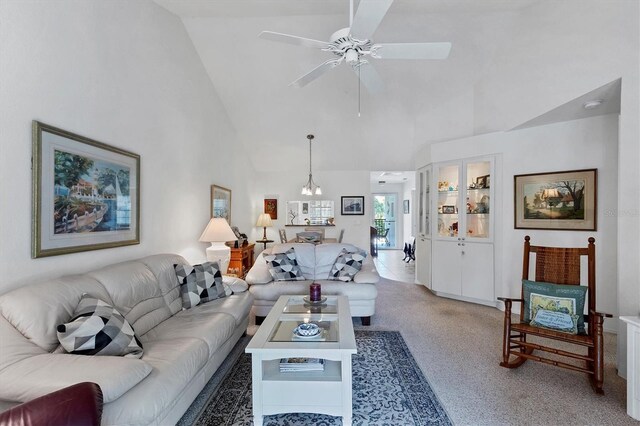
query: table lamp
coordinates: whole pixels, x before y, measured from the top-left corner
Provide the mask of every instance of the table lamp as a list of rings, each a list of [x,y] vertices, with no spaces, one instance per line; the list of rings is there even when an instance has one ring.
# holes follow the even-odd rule
[[[273,226],[270,214],[268,213],[264,213],[259,215],[256,225],[258,227],[263,227],[263,240],[267,240],[266,231],[266,227],[271,227]]]
[[[211,246],[206,249],[206,256],[208,261],[217,261],[222,274],[226,274],[230,259],[230,255],[231,251],[229,247],[225,245],[225,242],[238,240],[225,218],[211,218],[207,226],[198,240],[204,242],[211,242]]]

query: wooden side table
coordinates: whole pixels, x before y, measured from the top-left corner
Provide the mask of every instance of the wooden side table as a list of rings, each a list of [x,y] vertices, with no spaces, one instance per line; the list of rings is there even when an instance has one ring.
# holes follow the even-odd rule
[[[275,241],[274,240],[264,239],[259,239],[261,240],[256,240],[256,243],[262,243],[264,245],[264,249],[262,250],[266,249],[267,243],[271,243]]]
[[[229,265],[229,269],[234,268],[238,270],[238,276],[243,279],[244,279],[249,270],[253,266],[254,260],[254,250],[255,244],[251,243],[238,248],[231,248],[231,257]]]

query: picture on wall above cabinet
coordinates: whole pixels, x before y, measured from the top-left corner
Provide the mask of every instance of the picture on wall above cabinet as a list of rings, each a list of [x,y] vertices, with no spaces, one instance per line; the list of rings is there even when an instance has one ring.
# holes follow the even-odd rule
[[[364,215],[364,196],[341,196],[341,215]]]
[[[577,230],[596,231],[597,169],[578,170],[518,175],[514,176],[515,195],[515,229]]]
[[[409,214],[410,212],[410,207],[409,200],[403,200],[403,213],[405,214]]]
[[[139,244],[140,156],[136,154],[33,120],[33,162],[32,173],[34,197],[32,217],[32,257],[36,258],[126,245]]]
[[[264,213],[268,213],[273,221],[278,219],[278,213],[277,208],[278,206],[278,202],[277,198],[265,198],[264,201]]]
[[[221,217],[226,219],[229,224],[231,224],[230,217],[231,219],[231,198],[232,190],[219,186],[215,185],[211,185],[211,217],[216,218]]]

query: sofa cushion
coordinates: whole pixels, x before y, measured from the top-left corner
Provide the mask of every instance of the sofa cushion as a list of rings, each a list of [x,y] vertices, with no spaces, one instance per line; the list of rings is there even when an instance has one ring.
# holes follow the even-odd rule
[[[139,261],[147,266],[156,277],[160,289],[164,299],[170,310],[172,315],[182,310],[182,299],[180,293],[180,285],[177,280],[175,270],[173,265],[178,264],[189,264],[182,256],[171,254],[158,254],[139,259]]]
[[[237,326],[241,324],[246,319],[250,312],[253,300],[253,296],[248,292],[244,292],[242,293],[234,294],[228,297],[212,301],[208,303],[199,305],[193,309],[194,313],[204,313],[208,314],[217,313],[222,313],[227,314],[233,317]]]
[[[191,266],[182,264],[174,266],[180,287],[180,291],[182,298],[183,308],[188,309],[196,306],[200,304],[226,296],[226,294],[222,279],[222,275],[217,262],[207,262]]]
[[[108,303],[112,303],[110,296],[102,285],[94,279],[85,275],[63,277],[52,280],[46,280],[21,287],[0,296],[0,312],[13,327],[27,339],[48,352],[52,351],[60,345],[56,333],[56,326],[70,320],[78,304],[84,293],[101,299]]]
[[[140,358],[143,352],[141,344],[127,320],[113,307],[102,300],[89,296],[84,296],[79,303],[70,322],[58,325],[57,330],[58,339],[67,352],[79,355],[110,355]]]
[[[362,264],[366,256],[366,252],[360,251],[353,253],[349,253],[346,249],[342,249],[338,257],[337,257],[329,275],[329,279],[343,281],[345,282],[352,281],[355,275],[361,270]]]
[[[202,311],[196,308],[182,311],[168,319],[141,337],[146,353],[147,343],[151,341],[189,337],[201,340],[207,344],[209,350],[209,354],[213,354],[235,331],[236,321],[233,316],[225,313],[214,313]]]
[[[185,338],[164,339],[146,343],[144,359],[152,368],[151,372],[148,377],[128,392],[125,397],[114,401],[105,408],[102,419],[102,425],[141,425],[160,424],[159,419],[178,401],[188,385],[192,383],[197,387],[198,380],[204,381],[204,377],[198,377],[199,373],[208,361],[209,351],[206,344],[198,339],[183,337]]]
[[[284,253],[293,248],[296,254],[296,261],[303,275],[307,279],[314,279],[316,260],[316,245],[305,243],[284,243],[282,244],[276,244],[263,252],[265,256],[268,254],[273,254]]]
[[[291,248],[284,253],[278,253],[265,255],[264,258],[268,265],[270,273],[275,281],[299,281],[305,279],[300,268],[296,260],[296,254],[295,249]]]
[[[125,317],[130,323],[138,335],[142,336],[149,330],[171,316],[171,311],[165,301],[163,293],[153,272],[142,261],[131,261],[118,264],[115,264],[87,274],[97,280],[105,287],[111,298],[113,304]]]
[[[114,401],[145,378],[152,370],[151,366],[143,360],[123,357],[103,357],[97,358],[66,354],[51,354],[47,353],[26,358],[9,366],[0,372],[0,399],[23,402],[33,399],[76,383],[88,381],[99,384],[102,390],[105,404]]]
[[[329,279],[331,270],[337,258],[344,249],[349,253],[361,251],[359,248],[350,244],[340,243],[328,243],[316,246],[314,275],[310,277],[310,279],[323,280]]]

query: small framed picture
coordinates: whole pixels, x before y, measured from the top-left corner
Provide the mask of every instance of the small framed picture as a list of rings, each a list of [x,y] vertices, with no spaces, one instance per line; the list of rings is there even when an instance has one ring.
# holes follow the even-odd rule
[[[364,196],[341,196],[341,215],[364,215]]]
[[[442,213],[445,214],[455,214],[455,210],[456,210],[454,205],[443,205],[442,208]]]
[[[410,206],[408,198],[407,200],[403,200],[403,213],[405,214],[409,214],[410,212]]]
[[[480,176],[476,178],[476,188],[490,188],[490,175],[483,175],[485,176]]]
[[[264,213],[268,213],[273,221],[278,219],[278,199],[276,198],[265,198],[264,201]]]

